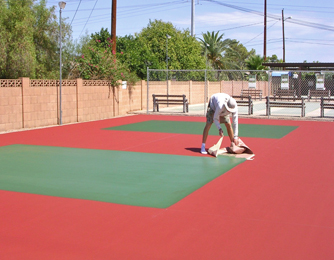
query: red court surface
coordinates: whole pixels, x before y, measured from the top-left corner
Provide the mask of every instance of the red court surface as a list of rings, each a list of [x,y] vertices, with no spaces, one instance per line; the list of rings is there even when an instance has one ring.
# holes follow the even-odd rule
[[[0,259],[198,259],[271,259],[304,259],[334,259],[334,176],[333,172],[334,122],[296,121],[288,121],[257,119],[240,119],[240,124],[287,125],[299,127],[281,139],[241,138],[256,154],[254,161],[245,161],[168,208],[164,209],[130,206],[86,200],[37,195],[0,190]],[[106,131],[101,129],[114,126],[149,120],[195,121],[204,123],[204,117],[190,117],[138,115],[106,120],[10,133],[0,135],[0,146],[15,144],[25,144],[170,154],[196,156],[200,156],[201,132],[197,135],[115,131]],[[207,148],[218,140],[218,136],[208,136]],[[228,140],[224,137],[223,146],[228,145]]]

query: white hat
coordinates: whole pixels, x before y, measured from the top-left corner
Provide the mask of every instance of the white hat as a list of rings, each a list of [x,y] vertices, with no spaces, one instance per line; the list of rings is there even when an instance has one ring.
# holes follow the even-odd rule
[[[226,103],[225,106],[228,111],[232,113],[235,113],[237,110],[237,103],[235,99],[231,97]]]

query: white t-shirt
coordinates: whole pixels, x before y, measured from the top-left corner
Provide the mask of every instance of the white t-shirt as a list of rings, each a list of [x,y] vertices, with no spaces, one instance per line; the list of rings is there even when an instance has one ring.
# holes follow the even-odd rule
[[[225,107],[225,105],[230,98],[231,97],[227,94],[223,93],[219,93],[212,95],[212,96],[210,100],[210,106],[215,112],[213,118],[214,122],[218,129],[221,129],[220,122],[220,117],[223,116],[223,117],[232,114],[232,124],[234,135],[234,136],[238,136],[238,108],[235,113],[232,113],[228,111]]]

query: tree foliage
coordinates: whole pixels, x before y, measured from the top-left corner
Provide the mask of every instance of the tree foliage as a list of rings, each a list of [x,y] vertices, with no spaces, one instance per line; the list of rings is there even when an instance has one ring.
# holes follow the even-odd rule
[[[250,52],[238,41],[234,39],[223,39],[224,34],[219,34],[219,30],[218,32],[211,31],[213,32],[207,32],[202,34],[203,39],[199,38],[202,48],[202,52],[207,58],[211,67],[217,70],[241,70],[245,69],[245,60],[251,55],[255,54],[255,50],[252,49]]]
[[[106,29],[102,28],[100,32],[91,35],[87,43],[82,46],[80,54],[75,61],[76,67],[74,71],[74,77],[79,77],[85,79],[102,79],[109,80],[112,86],[116,86],[119,85],[119,81],[123,81],[124,80],[129,82],[129,85],[133,85],[138,79],[127,67],[126,64],[120,62],[116,54],[112,49],[113,43],[110,35]],[[121,52],[120,55],[124,55]]]
[[[0,60],[0,78],[16,78],[20,77],[41,78],[56,78],[59,74],[56,69],[56,64],[59,64],[58,37],[59,26],[56,20],[55,7],[46,8],[46,0],[40,0],[37,4],[32,0],[12,0],[5,3],[1,0],[0,4],[1,12],[0,25],[0,34],[1,38],[0,42],[2,58]],[[69,26],[63,23],[64,39],[68,38],[70,34]]]
[[[224,65],[222,53],[226,51],[228,47],[230,40],[231,39],[227,39],[223,40],[223,38],[224,34],[219,35],[219,30],[216,34],[213,30],[213,32],[209,32],[205,33],[202,34],[203,39],[199,39],[201,42],[202,48],[202,52],[210,62],[213,68],[216,69],[227,69],[228,65],[225,63]]]
[[[205,69],[205,60],[201,53],[201,47],[197,40],[191,36],[188,30],[181,31],[175,28],[172,23],[168,23],[158,20],[150,21],[147,27],[142,29],[142,31],[134,36],[119,37],[116,47],[119,52],[124,52],[124,56],[121,58],[122,62],[127,63],[129,68],[142,78],[146,78],[146,71],[147,67],[154,69],[166,69],[166,57],[168,52],[168,70],[191,69]],[[166,38],[168,34],[171,38]]]
[[[4,75],[6,66],[7,53],[6,49],[7,50],[8,41],[5,28],[5,22],[7,19],[7,15],[8,15],[6,6],[4,1],[0,1],[0,46],[0,78]]]
[[[168,57],[169,78],[175,77],[171,70],[191,70],[211,68],[219,70],[225,70],[262,69],[260,65],[254,65],[260,61],[255,54],[255,50],[248,51],[245,47],[236,40],[226,39],[218,32],[208,32],[203,34],[203,39],[198,40],[190,35],[189,30],[178,30],[171,23],[158,20],[150,21],[148,25],[137,34],[117,38],[116,53],[111,53],[110,46],[115,43],[110,42],[110,35],[107,29],[102,28],[100,32],[85,36],[78,42],[73,42],[71,38],[71,28],[63,17],[62,22],[62,72],[63,78],[70,78],[81,77],[87,79],[99,78],[104,79],[125,79],[133,83],[137,78],[146,79],[147,75],[147,67],[154,69],[167,70],[166,62]],[[16,0],[0,1],[0,78],[16,78],[21,77],[59,79],[59,24],[56,13],[56,6],[46,8],[46,0]],[[183,80],[202,78],[195,73],[188,74]],[[267,59],[274,62],[280,62],[275,54]],[[159,79],[166,80],[166,71],[162,71]],[[221,79],[220,75],[213,75],[216,80]]]
[[[234,39],[229,42],[229,45],[225,52],[223,56],[223,58],[228,60],[229,62],[234,64],[235,69],[242,70],[246,68],[245,60],[252,55],[255,55],[255,50],[253,49],[249,51],[238,41]]]

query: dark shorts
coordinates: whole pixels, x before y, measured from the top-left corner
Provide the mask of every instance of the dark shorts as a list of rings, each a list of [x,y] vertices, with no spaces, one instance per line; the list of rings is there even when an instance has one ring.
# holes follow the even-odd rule
[[[213,119],[215,111],[210,107],[210,102],[207,109],[206,118],[206,122],[211,124],[213,123]],[[220,123],[230,123],[230,119],[228,115],[224,116],[221,116],[220,119]]]

